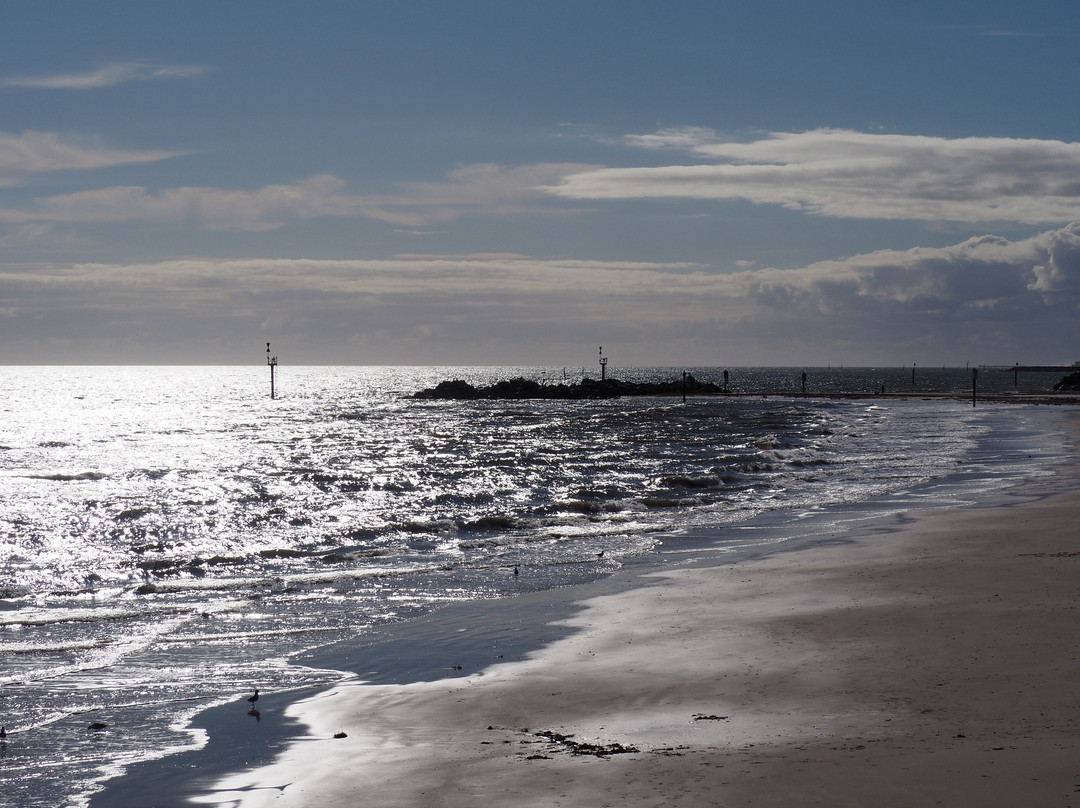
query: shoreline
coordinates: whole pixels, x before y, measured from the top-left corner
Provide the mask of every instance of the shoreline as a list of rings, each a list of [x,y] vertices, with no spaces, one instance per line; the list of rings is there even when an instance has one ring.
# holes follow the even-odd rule
[[[1080,750],[1080,714],[1069,685],[1080,671],[1073,644],[1080,539],[1075,537],[1080,505],[1074,504],[1076,416],[1070,415],[1073,460],[1050,477],[1031,481],[987,506],[893,514],[842,538],[843,545],[774,553],[734,564],[688,565],[651,573],[634,587],[593,597],[561,624],[577,630],[519,661],[497,663],[474,675],[401,685],[346,683],[288,707],[285,714],[309,727],[271,765],[227,776],[195,802],[209,805],[262,806],[430,805],[709,805],[930,805],[1080,804],[1075,758]]]

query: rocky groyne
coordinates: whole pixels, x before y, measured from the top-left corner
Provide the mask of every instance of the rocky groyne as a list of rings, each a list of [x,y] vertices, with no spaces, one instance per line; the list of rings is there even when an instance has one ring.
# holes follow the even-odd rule
[[[586,378],[577,383],[543,383],[521,377],[500,381],[492,385],[477,387],[463,380],[444,381],[434,388],[422,390],[414,394],[414,398],[450,400],[505,399],[600,399],[639,396],[724,395],[724,390],[718,385],[707,382],[700,382],[688,373],[684,383],[682,379],[665,382],[637,383],[611,379],[598,380]]]
[[[1062,378],[1060,382],[1056,383],[1053,387],[1053,391],[1066,392],[1080,392],[1080,371],[1076,371]]]

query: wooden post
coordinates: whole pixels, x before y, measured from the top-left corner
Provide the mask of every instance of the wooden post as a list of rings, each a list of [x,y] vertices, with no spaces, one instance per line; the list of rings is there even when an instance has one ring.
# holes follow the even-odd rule
[[[806,393],[807,374],[804,370],[801,375],[802,390],[802,394],[805,395]]]
[[[728,389],[729,371],[725,369],[723,372],[724,386],[724,394],[728,394]]]
[[[687,372],[684,370],[682,373],[682,402],[685,404],[687,400]]]
[[[978,368],[972,368],[972,403],[973,409],[976,405],[977,389]]]
[[[1015,363],[1014,368],[1014,388],[1018,387],[1018,377],[1019,363]]]
[[[913,363],[911,379],[911,383],[914,388],[915,385],[915,373],[916,363]]]

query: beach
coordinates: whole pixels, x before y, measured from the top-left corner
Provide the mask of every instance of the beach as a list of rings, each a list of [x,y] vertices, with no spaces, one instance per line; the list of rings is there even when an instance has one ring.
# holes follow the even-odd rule
[[[307,729],[270,764],[231,775],[209,786],[198,804],[252,806],[807,805],[1080,805],[1080,708],[1075,697],[1080,657],[1075,641],[1080,589],[1080,506],[1075,498],[1076,468],[1071,463],[987,503],[965,508],[895,514],[796,552],[778,551],[735,564],[695,563],[642,576],[636,586],[590,599],[567,621],[574,630],[522,660],[492,665],[474,676],[398,685],[343,684],[285,709]]]
[[[995,502],[1002,492],[1047,476],[1071,457],[1063,435],[1072,408],[915,398],[866,400],[728,396],[565,401],[420,401],[400,393],[456,377],[483,384],[511,375],[498,368],[292,368],[281,399],[251,401],[252,368],[78,368],[29,368],[8,373],[13,413],[0,479],[6,519],[0,634],[6,739],[0,777],[7,800],[21,808],[174,808],[213,791],[229,775],[258,769],[309,743],[306,713],[289,706],[343,685],[366,705],[408,693],[410,709],[423,707],[427,681],[510,693],[536,676],[558,679],[553,663],[584,677],[561,641],[607,628],[634,643],[590,662],[606,683],[605,665],[650,670],[624,654],[670,641],[648,624],[691,583],[725,614],[676,605],[669,620],[683,638],[711,647],[710,632],[739,633],[739,579],[723,574],[736,562],[775,563],[806,547],[846,552],[861,535],[872,545],[915,513]],[[507,697],[523,707],[489,716],[482,726],[503,727],[538,746],[548,742],[581,753],[581,740],[647,750],[705,743],[712,730],[734,749],[734,711],[700,707],[690,685],[663,671],[672,694],[685,691],[691,713],[674,713],[654,736],[607,735],[619,713],[619,686],[590,729],[571,702],[555,701],[541,712],[528,692]],[[380,731],[377,708],[340,711],[348,745]],[[873,388],[879,370],[814,372],[822,387]],[[664,651],[685,676],[709,676],[722,662],[690,658],[677,644]],[[746,369],[747,383],[780,385],[792,369]],[[965,374],[960,370],[925,373],[928,388],[952,390]],[[644,616],[612,621],[599,609],[609,595]],[[214,390],[195,408],[182,393],[195,381]],[[664,381],[670,368],[635,370],[636,382]],[[723,378],[716,369],[695,369],[695,378]],[[260,689],[257,715],[244,699]],[[707,566],[718,570],[711,580],[694,578]],[[654,604],[648,590],[668,592]]]

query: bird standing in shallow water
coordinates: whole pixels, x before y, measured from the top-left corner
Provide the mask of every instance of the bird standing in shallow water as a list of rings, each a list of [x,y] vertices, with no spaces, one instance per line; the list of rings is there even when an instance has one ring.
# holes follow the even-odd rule
[[[255,705],[259,698],[259,692],[256,687],[253,695],[247,698],[247,700],[253,709]]]

